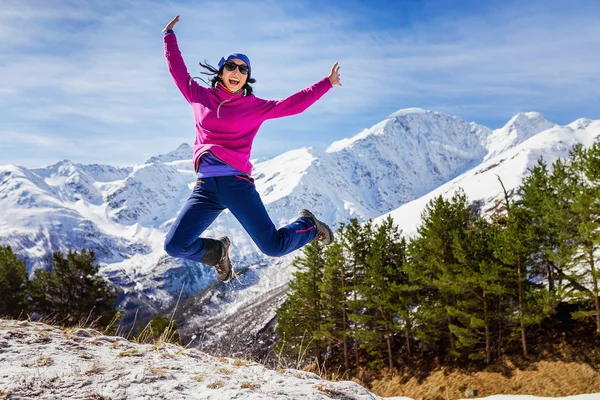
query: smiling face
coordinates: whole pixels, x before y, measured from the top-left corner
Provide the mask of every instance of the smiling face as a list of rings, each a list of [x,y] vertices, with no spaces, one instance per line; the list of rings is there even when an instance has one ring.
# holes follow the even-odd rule
[[[236,92],[242,89],[246,82],[248,77],[248,75],[241,74],[238,68],[230,72],[227,68],[223,68],[223,70],[220,76],[225,87],[232,92]],[[232,62],[238,65],[246,65],[245,61],[235,58],[228,60],[228,62]]]

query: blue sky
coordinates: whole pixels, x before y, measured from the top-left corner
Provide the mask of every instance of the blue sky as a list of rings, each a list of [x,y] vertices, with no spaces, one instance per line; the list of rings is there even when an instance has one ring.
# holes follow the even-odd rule
[[[356,134],[402,108],[419,107],[453,115],[497,129],[518,112],[538,111],[557,124],[566,124],[583,117],[600,120],[600,2],[594,0],[382,1],[375,0],[289,1],[259,0],[245,1],[121,0],[0,0],[0,99],[0,163],[38,167],[66,159],[76,162],[121,165],[135,164],[194,140],[194,126],[190,108],[174,86],[164,60],[161,29],[177,14],[182,18],[175,31],[190,73],[199,75],[198,61],[207,60],[214,65],[223,54],[235,51],[247,53],[252,62],[256,96],[269,99],[284,98],[326,76],[334,62],[339,61],[343,86],[335,88],[302,115],[265,122],[255,141],[252,157],[268,157],[308,145],[323,151],[333,141]]]

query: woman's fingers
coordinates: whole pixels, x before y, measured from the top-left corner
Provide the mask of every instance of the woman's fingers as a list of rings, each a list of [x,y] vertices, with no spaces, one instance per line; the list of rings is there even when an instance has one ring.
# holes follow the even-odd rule
[[[339,71],[339,69],[338,62],[336,62],[333,66],[331,70],[332,73]]]
[[[178,14],[171,22],[167,24],[167,25],[163,30],[163,32],[168,30],[172,30],[176,23],[179,22],[180,17]]]
[[[337,61],[332,67],[329,77],[330,81],[333,85],[337,85],[342,86],[340,81],[339,68],[340,70],[339,64]]]

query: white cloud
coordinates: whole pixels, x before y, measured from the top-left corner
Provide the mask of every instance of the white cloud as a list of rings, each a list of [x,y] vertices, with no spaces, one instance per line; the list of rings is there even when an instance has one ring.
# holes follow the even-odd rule
[[[263,129],[254,156],[270,149],[285,149],[286,141],[281,139],[282,125],[297,133],[305,126],[307,146],[340,139],[336,124],[360,120],[355,131],[360,132],[366,114],[375,121],[385,118],[392,110],[414,106],[433,108],[469,119],[495,116],[509,118],[517,105],[527,110],[558,109],[580,103],[583,110],[593,110],[584,103],[599,100],[600,79],[596,73],[600,67],[600,29],[595,22],[598,14],[579,7],[559,11],[533,1],[517,8],[497,8],[483,15],[424,21],[391,28],[355,29],[366,21],[350,8],[339,8],[332,14],[297,3],[269,1],[190,2],[178,1],[89,2],[74,0],[25,0],[1,5],[0,24],[13,28],[0,31],[0,107],[3,111],[0,130],[26,132],[47,130],[47,134],[66,144],[80,133],[118,143],[129,141],[151,155],[165,150],[163,141],[165,129],[175,129],[178,138],[193,138],[192,114],[172,83],[165,66],[160,31],[176,13],[182,16],[176,30],[182,51],[192,76],[200,73],[198,62],[206,59],[214,65],[224,52],[243,51],[251,57],[256,95],[266,98],[283,98],[327,75],[334,61],[340,61],[343,87],[335,89],[304,114]],[[74,157],[86,152],[101,157],[101,150],[83,142]],[[0,158],[18,162],[19,155],[13,146],[10,155],[0,148]],[[130,162],[142,161],[135,152],[122,155]],[[23,149],[36,145],[23,140]],[[583,115],[599,119],[599,115]]]
[[[43,135],[38,135],[34,134],[13,132],[7,131],[2,131],[0,137],[0,141],[3,145],[7,145],[11,144],[20,143],[37,146],[42,146],[50,148],[58,148],[61,144],[60,140]]]

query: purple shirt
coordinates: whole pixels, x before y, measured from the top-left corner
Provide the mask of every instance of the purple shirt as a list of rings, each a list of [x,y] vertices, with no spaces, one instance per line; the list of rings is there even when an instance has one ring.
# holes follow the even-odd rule
[[[223,162],[217,158],[209,152],[202,154],[200,160],[200,164],[197,173],[197,178],[205,178],[221,176],[246,175],[246,174]]]

